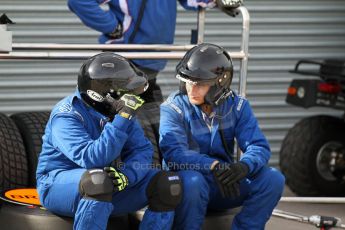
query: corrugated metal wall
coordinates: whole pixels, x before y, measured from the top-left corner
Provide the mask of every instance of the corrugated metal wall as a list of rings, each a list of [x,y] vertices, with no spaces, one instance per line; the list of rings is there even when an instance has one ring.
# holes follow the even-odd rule
[[[289,128],[297,121],[303,117],[315,114],[324,113],[339,115],[339,111],[315,108],[306,110],[289,106],[284,102],[286,90],[291,79],[298,76],[287,73],[299,59],[306,58],[320,59],[327,58],[345,58],[345,0],[296,0],[284,1],[270,0],[264,1],[260,0],[250,1],[245,1],[251,16],[250,47],[251,54],[248,71],[248,86],[247,95],[250,100],[260,124],[270,143],[273,151],[272,164],[276,164],[281,141]],[[0,60],[0,112],[9,113],[24,111],[38,111],[49,110],[54,103],[74,90],[76,82],[76,74],[81,63],[77,61],[8,61]],[[74,14],[69,12],[65,0],[0,0],[0,13],[7,13],[10,18],[17,23],[8,27],[14,34],[13,42],[86,43],[97,43],[97,33],[83,26]],[[232,18],[216,10],[209,10],[206,15],[206,34],[205,41],[219,44],[231,51],[239,51],[241,32],[241,18]],[[186,12],[179,6],[175,44],[189,44],[190,36],[190,29],[196,27],[196,12]],[[164,71],[160,75],[159,81],[166,95],[177,88],[177,82],[173,77],[175,61],[171,61]],[[237,89],[237,78],[233,87]],[[235,62],[237,71],[239,62]]]

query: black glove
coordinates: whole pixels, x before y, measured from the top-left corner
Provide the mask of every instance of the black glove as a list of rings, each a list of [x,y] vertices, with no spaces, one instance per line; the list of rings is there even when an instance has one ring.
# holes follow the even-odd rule
[[[243,5],[243,0],[215,0],[218,7],[222,8],[222,7],[230,9],[233,9],[238,7],[242,5]]]
[[[105,99],[107,103],[111,104],[111,113],[115,114],[119,114],[121,116],[130,120],[133,116],[135,116],[137,110],[144,104],[144,100],[142,99],[138,96],[131,94],[124,94],[118,101],[113,98],[108,94]]]
[[[128,178],[122,173],[116,170],[115,168],[111,167],[104,167],[104,170],[112,181],[114,185],[114,192],[119,192],[126,188],[127,187],[129,183],[128,182]]]
[[[240,195],[239,186],[239,181],[247,176],[249,169],[247,165],[243,163],[239,162],[231,164],[227,163],[220,163],[216,165],[212,171],[218,185],[221,193],[223,197],[230,197],[234,198],[239,196]]]
[[[223,186],[224,192],[224,193],[223,197],[234,198],[239,197],[240,195],[240,186],[239,182],[234,182],[236,183],[225,185],[227,186]]]
[[[237,8],[242,5],[243,5],[243,0],[216,0],[216,5],[217,3],[218,8],[227,14],[233,17],[234,17],[239,13],[233,10]]]
[[[106,34],[106,35],[112,39],[118,39],[122,37],[123,35],[123,27],[121,23],[118,23],[118,24],[114,30],[113,32]]]

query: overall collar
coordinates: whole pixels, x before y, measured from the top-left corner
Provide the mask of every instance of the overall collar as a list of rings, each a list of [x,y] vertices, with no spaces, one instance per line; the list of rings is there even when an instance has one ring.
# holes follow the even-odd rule
[[[104,124],[104,123],[108,122],[110,119],[97,111],[92,107],[85,103],[82,98],[77,88],[74,94],[73,101],[77,98],[79,99],[78,101],[80,106],[84,108],[91,116],[94,119],[100,121],[100,124],[103,128]]]

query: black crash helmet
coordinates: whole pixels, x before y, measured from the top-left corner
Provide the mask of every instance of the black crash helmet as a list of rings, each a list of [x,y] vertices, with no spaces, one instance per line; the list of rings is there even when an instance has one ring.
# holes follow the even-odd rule
[[[138,95],[146,91],[148,84],[147,77],[144,73],[134,66],[135,65],[125,58],[112,52],[105,52],[94,56],[85,61],[81,67],[78,76],[78,89],[84,102],[91,106],[96,110],[106,116],[111,116],[109,104],[104,101],[105,98],[108,94],[116,100],[117,100],[124,94],[128,93]]]
[[[180,91],[185,94],[186,92],[185,83],[194,84],[208,84],[211,86],[205,98],[205,102],[212,105],[219,105],[225,99],[231,95],[230,85],[231,85],[233,74],[233,64],[230,56],[224,48],[213,44],[204,43],[190,49],[181,60],[176,67],[176,76],[180,81]]]

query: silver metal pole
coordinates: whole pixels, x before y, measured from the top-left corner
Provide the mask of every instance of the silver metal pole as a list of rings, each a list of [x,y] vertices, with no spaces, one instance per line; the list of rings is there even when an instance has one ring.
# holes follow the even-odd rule
[[[206,12],[205,8],[199,8],[198,13],[198,18],[197,25],[198,35],[197,42],[198,44],[203,43],[204,39],[204,35],[205,21],[205,12]]]
[[[95,55],[100,52],[52,52],[48,51],[34,52],[28,51],[26,52],[11,52],[7,54],[0,53],[0,59],[60,59],[85,59],[91,56]],[[115,52],[118,54],[127,58],[132,59],[180,59],[184,56],[185,52]],[[234,52],[229,54],[236,59],[240,59],[244,57],[243,53],[239,52]]]
[[[272,213],[272,216],[281,217],[290,220],[298,221],[299,222],[311,224],[318,227],[332,227],[345,228],[345,225],[341,223],[341,219],[337,217],[329,217],[317,215],[307,216],[302,215],[290,212],[284,211],[278,209],[274,209]],[[329,219],[326,221],[322,220],[325,218]],[[334,224],[333,221],[337,221]]]
[[[246,92],[247,72],[248,65],[249,51],[249,36],[250,18],[248,10],[245,7],[241,6],[237,9],[235,9],[240,11],[243,18],[242,32],[242,36],[241,51],[244,55],[243,59],[241,59],[240,68],[240,79],[239,90],[239,94],[244,97],[246,96]]]
[[[245,7],[241,6],[238,8],[234,10],[236,10],[241,12],[242,18],[242,34],[241,51],[244,56],[243,57],[240,61],[240,67],[239,86],[239,95],[243,97],[246,97],[247,72],[248,65],[249,51],[249,34],[250,22],[250,18],[248,10]],[[236,140],[235,144],[237,149],[236,154],[236,160],[239,161],[242,154],[242,152],[239,147]]]
[[[331,203],[344,204],[345,202],[345,198],[343,197],[282,197],[280,200],[280,202],[284,202],[301,203]]]
[[[308,217],[306,216],[301,215],[289,212],[283,211],[278,209],[274,209],[272,213],[273,217],[274,216],[282,217],[287,219],[294,220],[302,222],[308,222]]]
[[[43,43],[13,43],[12,48],[14,51],[19,50],[140,50],[163,51],[186,51],[194,47],[196,45],[170,45],[148,44],[65,44]]]

